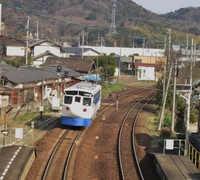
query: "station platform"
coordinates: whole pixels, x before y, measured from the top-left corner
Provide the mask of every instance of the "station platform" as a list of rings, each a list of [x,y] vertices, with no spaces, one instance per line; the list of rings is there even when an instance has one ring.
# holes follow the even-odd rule
[[[147,152],[154,157],[155,162],[157,171],[160,176],[161,180],[200,180],[200,172],[192,162],[187,156],[182,156],[170,154],[163,154],[162,148],[147,148]]]
[[[8,146],[0,149],[0,180],[17,180],[17,179],[21,180],[25,179],[26,176],[29,170],[29,169],[36,157],[35,151],[35,147],[25,146]]]

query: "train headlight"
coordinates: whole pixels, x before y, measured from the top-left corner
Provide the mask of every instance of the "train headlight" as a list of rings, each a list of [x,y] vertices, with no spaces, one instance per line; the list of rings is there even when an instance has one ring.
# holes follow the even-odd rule
[[[83,112],[86,112],[88,110],[85,108],[84,107]]]
[[[66,110],[70,110],[70,106],[69,108],[67,105]]]

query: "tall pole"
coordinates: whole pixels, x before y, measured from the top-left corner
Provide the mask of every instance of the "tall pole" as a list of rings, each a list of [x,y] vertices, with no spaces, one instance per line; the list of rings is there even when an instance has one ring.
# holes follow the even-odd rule
[[[44,56],[42,59],[42,86],[41,99],[41,104],[40,113],[41,117],[40,115],[41,119],[43,119],[43,115],[44,103],[43,97],[44,89]]]
[[[97,66],[96,77],[96,81],[98,81],[98,54],[97,56]]]
[[[28,63],[28,45],[29,31],[29,19],[30,19],[28,15],[27,19],[27,23],[26,28],[27,32],[26,43],[26,67]]]
[[[166,30],[168,30],[169,37],[168,41],[169,39],[169,46],[168,49],[169,47],[168,52],[169,50],[168,55],[168,70],[170,68],[171,64],[171,29],[170,28]]]
[[[165,34],[164,36],[164,50],[166,50],[166,40],[167,36]]]
[[[38,21],[36,21],[37,25],[36,34],[36,39],[38,42],[39,38],[39,34],[38,25]]]
[[[165,92],[166,78],[166,60],[164,63],[164,70],[163,83],[163,98],[162,98],[164,101]]]
[[[189,39],[187,34],[186,39],[186,59],[188,63],[188,45]]]
[[[144,55],[145,43],[145,38],[143,38],[143,55]]]
[[[164,111],[167,97],[169,85],[171,77],[172,67],[171,65],[170,70],[168,80],[167,86],[165,92],[165,94],[162,107],[160,117],[158,130],[161,130],[161,126],[163,122],[164,116]]]
[[[83,51],[84,41],[85,31],[83,31],[85,30],[81,31],[82,39],[82,60],[83,58]]]
[[[164,65],[164,72],[163,85],[163,98],[164,100],[165,92],[166,78],[166,69],[167,63],[165,60]],[[164,36],[164,50],[166,50],[166,40],[167,36],[165,34]]]
[[[186,144],[188,144],[187,143],[189,140],[189,129],[190,113],[190,103],[191,99],[192,87],[192,78],[193,64],[193,60],[194,56],[193,58],[194,48],[193,39],[192,37],[191,51],[190,66],[190,89],[188,95],[188,99],[186,100],[188,100],[187,104],[188,104],[187,108],[187,112],[186,125],[186,139],[185,137],[186,141]],[[185,146],[185,155],[187,155],[187,145],[186,145]]]
[[[1,19],[2,15],[2,4],[0,4],[0,36],[2,33],[2,19],[1,21],[2,17]]]
[[[186,50],[188,50],[188,34],[186,37]]]
[[[174,132],[174,124],[175,112],[175,108],[176,94],[176,84],[177,70],[177,59],[176,57],[176,61],[174,65],[174,77],[173,92],[173,96],[172,111],[172,119],[171,128],[171,132]]]
[[[165,68],[169,70],[169,75],[167,84],[166,91],[163,87],[164,92],[163,90],[163,102],[161,111],[160,116],[159,125],[158,130],[161,130],[161,126],[162,126],[164,119],[164,111],[167,97],[169,85],[171,77],[172,69],[170,56],[171,50],[171,29],[167,29],[169,36],[169,47],[167,48],[169,48],[168,52],[169,50],[168,55],[168,60],[166,64],[167,68]],[[165,81],[164,79],[164,85],[165,83],[166,79]]]

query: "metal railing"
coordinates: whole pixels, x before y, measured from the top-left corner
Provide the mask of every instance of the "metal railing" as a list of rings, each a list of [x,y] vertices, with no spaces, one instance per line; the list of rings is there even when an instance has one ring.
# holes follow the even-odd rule
[[[192,144],[188,142],[188,157],[199,170],[200,170],[200,153]]]
[[[169,154],[182,155],[186,155],[200,171],[200,152],[189,142],[185,140],[181,139],[164,139],[163,150],[163,154]]]
[[[163,150],[163,154],[167,154],[165,153],[178,155],[181,156],[179,155],[184,155],[185,149],[186,145],[185,147],[186,140],[180,139],[164,139]]]

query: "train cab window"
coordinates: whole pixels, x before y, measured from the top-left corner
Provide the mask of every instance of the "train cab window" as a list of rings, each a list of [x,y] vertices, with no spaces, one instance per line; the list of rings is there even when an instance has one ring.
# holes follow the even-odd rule
[[[79,95],[81,96],[90,97],[91,95],[92,94],[84,91],[79,91]]]
[[[77,95],[78,93],[78,91],[71,91],[67,90],[66,92],[65,90],[65,95]]]
[[[65,96],[64,101],[65,104],[71,104],[72,102],[72,96]]]
[[[75,97],[75,102],[80,102],[81,98],[79,97]]]
[[[91,98],[83,98],[83,105],[86,106],[90,106],[91,104]]]

